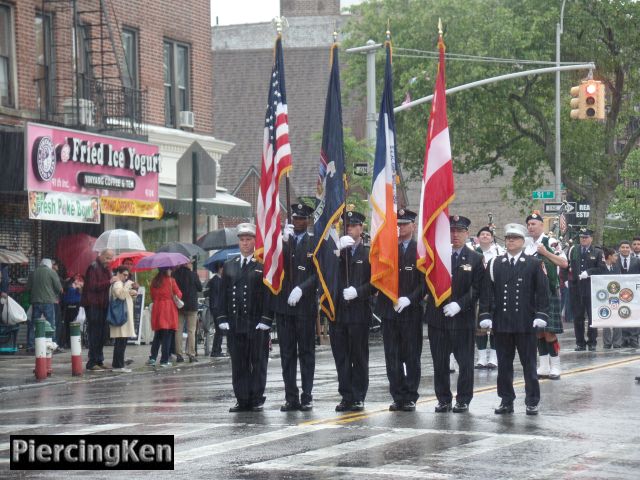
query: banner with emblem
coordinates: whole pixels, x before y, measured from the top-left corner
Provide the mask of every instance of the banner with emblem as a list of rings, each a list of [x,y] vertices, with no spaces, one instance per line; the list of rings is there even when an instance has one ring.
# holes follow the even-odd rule
[[[640,275],[597,275],[590,277],[591,281],[592,324],[593,328],[623,328],[640,327]]]

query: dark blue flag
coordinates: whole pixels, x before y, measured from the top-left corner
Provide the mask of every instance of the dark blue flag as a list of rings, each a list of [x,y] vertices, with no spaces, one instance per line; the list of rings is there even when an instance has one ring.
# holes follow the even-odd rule
[[[345,174],[343,134],[339,65],[337,44],[333,44],[331,51],[331,71],[326,103],[320,160],[317,195],[318,204],[314,213],[314,232],[317,243],[313,258],[317,271],[320,284],[320,296],[319,303],[322,310],[331,321],[335,320],[336,306],[339,294],[339,262],[338,233],[335,227],[345,207],[345,191],[344,178]]]

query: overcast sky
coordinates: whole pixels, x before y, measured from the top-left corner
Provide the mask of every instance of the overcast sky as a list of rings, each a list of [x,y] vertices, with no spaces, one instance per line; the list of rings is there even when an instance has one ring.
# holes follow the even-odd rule
[[[211,12],[212,24],[216,25],[216,17],[218,17],[218,25],[224,25],[264,22],[269,21],[279,14],[279,0],[211,0]],[[341,6],[343,7],[351,5],[355,3],[359,3],[363,0],[341,0]]]

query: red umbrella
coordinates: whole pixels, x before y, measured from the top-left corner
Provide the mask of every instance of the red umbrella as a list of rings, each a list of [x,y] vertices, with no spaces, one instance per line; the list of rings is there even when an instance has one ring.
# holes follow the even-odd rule
[[[61,237],[58,241],[56,251],[56,256],[66,268],[68,276],[72,276],[79,273],[84,276],[89,265],[96,259],[97,255],[93,248],[96,238],[84,233],[80,233]]]
[[[128,252],[122,253],[116,256],[110,264],[111,270],[115,270],[118,266],[122,265],[123,261],[126,259],[131,259],[135,267],[142,258],[147,257],[154,254],[153,252],[141,251],[136,252]]]

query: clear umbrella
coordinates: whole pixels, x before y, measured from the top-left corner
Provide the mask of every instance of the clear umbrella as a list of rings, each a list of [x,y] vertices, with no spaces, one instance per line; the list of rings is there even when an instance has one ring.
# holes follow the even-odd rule
[[[114,230],[107,230],[100,235],[93,246],[93,250],[99,252],[107,249],[111,249],[117,254],[124,252],[143,251],[147,251],[141,239],[135,232],[121,229],[116,229]]]

